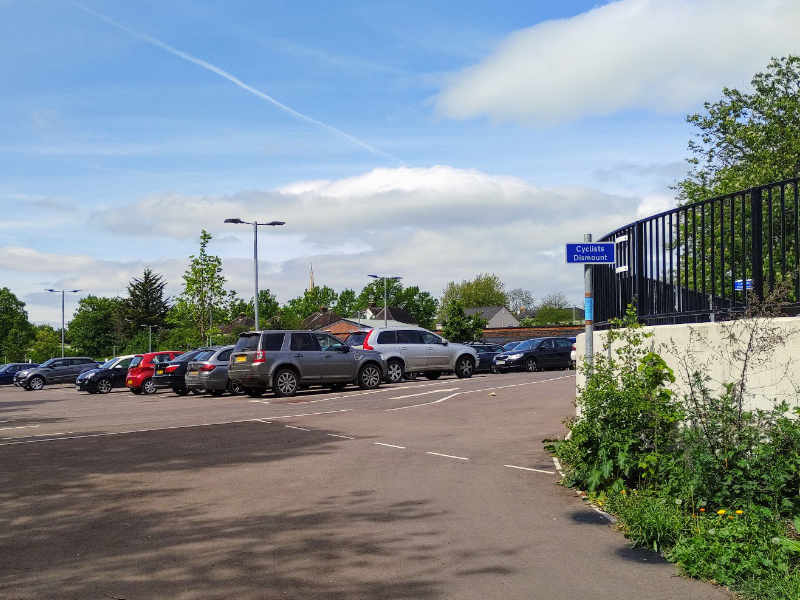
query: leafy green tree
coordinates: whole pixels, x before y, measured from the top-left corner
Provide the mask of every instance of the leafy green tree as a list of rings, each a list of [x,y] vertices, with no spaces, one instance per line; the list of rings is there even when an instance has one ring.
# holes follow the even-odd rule
[[[315,287],[305,291],[303,295],[293,299],[288,302],[286,308],[300,318],[301,321],[324,307],[330,307],[336,305],[338,297],[337,293],[331,288],[327,286],[315,286]]]
[[[763,184],[800,176],[800,56],[790,55],[782,58],[773,58],[764,71],[754,75],[751,82],[752,91],[746,92],[731,88],[723,88],[722,98],[715,102],[704,102],[704,112],[687,115],[687,122],[698,130],[688,146],[691,155],[689,159],[690,170],[686,178],[676,185],[680,202],[694,202]]]
[[[570,309],[562,308],[558,308],[550,306],[546,306],[538,309],[533,320],[533,321],[536,326],[543,325],[557,325],[570,324],[573,319],[572,311]]]
[[[26,349],[34,338],[34,329],[28,320],[28,316],[25,310],[25,303],[18,299],[6,286],[0,289],[0,360],[5,360],[11,362],[18,362],[24,360]]]
[[[337,301],[333,309],[335,312],[343,317],[350,317],[355,316],[357,311],[364,309],[359,305],[359,300],[354,290],[348,288],[343,290],[339,293]]]
[[[459,300],[448,303],[444,311],[443,334],[446,339],[455,342],[465,342],[474,341],[482,339],[484,329],[487,323],[487,321],[479,315],[475,315],[465,316],[464,307]]]
[[[107,357],[111,355],[118,343],[115,326],[118,317],[124,306],[124,301],[117,298],[111,298],[89,295],[80,300],[76,311],[68,326],[67,331],[73,349],[83,354],[94,357]]]
[[[56,357],[61,355],[61,341],[60,334],[52,327],[48,325],[39,325],[35,327],[35,336],[29,351],[29,358],[34,362],[41,363],[50,358]]]
[[[503,283],[497,275],[485,273],[477,275],[474,280],[465,280],[459,283],[452,281],[446,286],[440,305],[443,319],[447,312],[448,305],[458,301],[464,308],[470,308],[488,306],[506,306],[508,302]]]
[[[384,305],[384,283],[386,286],[386,302],[389,307],[399,307],[401,302],[401,296],[403,289],[403,285],[400,280],[390,279],[377,279],[364,286],[358,297],[358,301],[357,305],[359,310],[364,310],[369,307],[378,307],[382,308]]]
[[[134,277],[128,284],[128,296],[124,301],[124,317],[127,322],[127,330],[130,335],[137,335],[139,326],[150,325],[160,328],[165,326],[167,313],[169,312],[169,303],[164,291],[166,283],[162,275],[155,273],[149,268],[145,268],[143,274],[140,278]]]
[[[203,229],[200,238],[200,254],[190,256],[190,262],[183,276],[184,286],[176,304],[177,310],[170,313],[172,324],[181,327],[192,326],[197,329],[200,339],[205,339],[216,318],[224,318],[229,308],[231,297],[224,287],[226,280],[222,273],[222,260],[217,256],[208,253],[207,247],[213,236]]]
[[[408,311],[418,325],[429,329],[434,327],[438,308],[438,302],[428,291],[423,291],[417,286],[404,287],[400,281],[387,279],[386,302],[389,308],[395,307]],[[364,310],[370,306],[382,309],[384,305],[384,281],[379,278],[364,287],[359,295],[356,305],[358,310]]]

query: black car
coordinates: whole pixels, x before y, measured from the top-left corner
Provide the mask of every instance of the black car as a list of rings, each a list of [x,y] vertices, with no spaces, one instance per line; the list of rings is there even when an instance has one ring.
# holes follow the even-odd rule
[[[86,391],[92,394],[97,393],[105,394],[110,392],[114,388],[119,388],[126,387],[126,376],[128,368],[132,360],[137,355],[128,355],[110,359],[105,363],[94,369],[90,369],[79,374],[75,381],[78,391]]]
[[[479,363],[476,366],[476,372],[487,372],[494,371],[494,367],[493,360],[495,355],[504,352],[504,348],[500,345],[488,343],[470,343],[469,346],[475,349],[478,354]]]
[[[14,384],[27,390],[41,390],[46,384],[65,383],[74,383],[78,375],[84,371],[98,367],[99,363],[88,357],[66,357],[62,358],[53,358],[49,359],[37,367],[24,369],[15,373]]]
[[[565,337],[554,337],[550,338],[537,338],[525,341],[519,344],[511,350],[496,355],[494,359],[495,369],[500,372],[511,370],[523,370],[531,372],[540,370],[557,368],[568,369],[571,363],[570,355],[572,346],[570,339]]]
[[[521,341],[512,341],[503,345],[503,350],[508,351],[512,350],[517,346],[523,342]]]
[[[17,372],[22,370],[39,366],[38,363],[9,363],[0,365],[0,384],[12,384],[14,381],[14,377]]]
[[[163,364],[158,364],[152,377],[152,381],[156,388],[171,388],[173,392],[179,395],[186,395],[190,390],[186,387],[185,379],[188,363],[201,353],[212,349],[212,347],[204,347],[192,350],[177,356],[170,361]]]

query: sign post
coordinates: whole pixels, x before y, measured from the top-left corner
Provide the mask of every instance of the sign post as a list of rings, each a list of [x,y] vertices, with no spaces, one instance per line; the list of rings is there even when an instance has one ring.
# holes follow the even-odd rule
[[[592,243],[592,234],[584,234],[584,244],[566,244],[566,263],[584,264],[585,300],[584,304],[585,318],[585,360],[590,370],[593,362],[593,323],[594,319],[593,274],[593,264],[615,264],[615,243]]]

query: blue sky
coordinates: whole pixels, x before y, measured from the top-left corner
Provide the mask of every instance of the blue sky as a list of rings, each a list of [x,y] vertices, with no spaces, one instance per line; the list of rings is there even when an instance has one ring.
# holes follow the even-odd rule
[[[743,86],[771,55],[798,51],[793,35],[780,35],[798,24],[795,3],[767,2],[757,12],[745,2],[624,0],[620,2],[337,2],[151,1],[83,0],[88,9],[218,67],[285,104],[399,159],[374,153],[325,128],[298,119],[223,78],[120,29],[69,2],[0,0],[0,75],[7,84],[0,99],[0,281],[25,299],[34,321],[54,321],[59,317],[55,299],[40,292],[44,286],[76,286],[98,294],[121,294],[125,282],[147,264],[164,273],[177,294],[180,275],[203,225],[215,233],[214,251],[223,256],[230,285],[246,296],[249,291],[249,232],[221,225],[221,216],[286,218],[287,228],[262,236],[264,282],[284,300],[303,291],[309,261],[314,262],[317,281],[339,288],[364,285],[368,269],[390,268],[437,295],[446,281],[489,270],[502,276],[509,287],[528,287],[538,297],[559,289],[578,301],[581,275],[564,267],[556,249],[589,229],[598,235],[647,211],[669,205],[669,185],[683,174],[689,130],[682,117],[718,95],[722,85]]]

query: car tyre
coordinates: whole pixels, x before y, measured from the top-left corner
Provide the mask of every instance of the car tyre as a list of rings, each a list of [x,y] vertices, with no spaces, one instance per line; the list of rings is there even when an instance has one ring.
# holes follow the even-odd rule
[[[177,386],[177,385],[172,387],[172,390],[176,395],[181,396],[185,396],[187,395],[189,391],[187,387],[185,386]]]
[[[299,378],[294,370],[287,368],[279,369],[273,378],[273,391],[276,397],[291,397],[296,395],[299,387]]]
[[[358,377],[358,384],[363,389],[374,389],[380,387],[381,377],[381,371],[375,364],[367,364],[360,369]]]
[[[235,395],[241,395],[245,393],[245,389],[240,383],[229,382],[228,386],[228,390],[230,394]]]
[[[404,366],[401,360],[393,359],[388,362],[387,367],[386,378],[389,383],[399,383],[405,376]]]
[[[533,358],[527,358],[524,364],[525,370],[529,372],[534,372],[540,370],[537,361]]]
[[[44,388],[45,382],[44,378],[40,376],[33,376],[29,381],[25,389],[36,391],[38,391]]]
[[[152,378],[146,378],[142,384],[141,388],[142,392],[146,395],[151,395],[156,393],[157,389],[154,382],[153,383]]]
[[[456,363],[455,372],[458,378],[471,378],[474,372],[475,365],[472,358],[468,356],[463,356],[458,359]]]
[[[434,380],[438,379],[441,375],[441,371],[429,371],[424,373],[425,377],[430,380]]]
[[[113,387],[111,380],[107,378],[102,378],[93,386],[95,393],[106,394],[110,393]]]
[[[217,397],[222,396],[222,395],[224,392],[224,390],[216,389],[212,390],[211,391],[211,395],[215,397]]]

